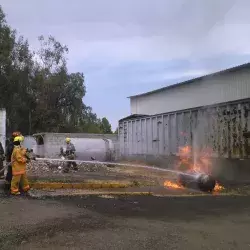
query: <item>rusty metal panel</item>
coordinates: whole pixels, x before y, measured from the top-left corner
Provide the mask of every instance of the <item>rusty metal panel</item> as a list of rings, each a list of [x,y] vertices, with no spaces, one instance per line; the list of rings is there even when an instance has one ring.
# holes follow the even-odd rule
[[[133,146],[132,142],[133,138],[132,135],[133,137],[133,130],[132,121],[128,121],[128,151],[129,155],[132,155],[133,153]]]
[[[177,152],[177,140],[176,133],[177,135],[176,130],[176,114],[170,114],[170,128],[169,126],[170,133],[169,144],[170,150],[170,154],[176,154]]]
[[[229,103],[189,110],[175,112],[133,120],[124,121],[119,125],[123,127],[119,135],[121,146],[121,152],[126,155],[134,155],[138,154],[149,155],[165,155],[178,154],[179,148],[188,145],[192,146],[193,151],[198,153],[204,150],[210,150],[213,157],[236,158],[250,158],[250,137],[244,135],[250,132],[250,99],[236,102]],[[125,124],[128,124],[126,133],[129,136],[125,136]],[[125,143],[127,138],[130,143]]]
[[[123,127],[123,135],[122,139],[124,140],[124,151],[123,149],[124,155],[128,155],[129,154],[128,149],[129,148],[128,143],[128,122],[126,122],[128,121],[124,122]]]
[[[153,152],[152,142],[153,138],[153,132],[152,119],[150,118],[146,120],[146,128],[147,144],[147,154],[152,154]]]
[[[164,148],[163,154],[165,155],[169,155],[170,154],[169,141],[170,136],[169,131],[170,122],[169,119],[169,115],[167,114],[168,115],[163,115],[163,133],[164,133],[162,137]]]
[[[163,155],[164,153],[164,134],[163,119],[163,114],[162,116],[158,116],[157,119],[158,139],[157,137],[158,141],[158,154]]]
[[[146,145],[147,141],[146,138],[147,140],[146,135],[146,119],[141,119],[141,154],[146,154],[147,152]]]
[[[131,140],[132,154],[137,154],[137,144],[136,139],[137,141],[136,125],[136,120],[135,120],[133,121],[132,122],[132,133]]]
[[[118,140],[119,149],[118,158],[121,154],[123,156],[125,153],[125,146],[124,131],[124,123],[120,123],[118,127],[118,135],[119,133]]]
[[[141,122],[140,120],[136,120],[135,128],[136,132],[136,138],[135,142],[136,146],[136,154],[141,154],[141,128],[140,124]]]
[[[157,130],[156,117],[152,117],[151,120],[151,129],[152,137],[151,144],[152,148],[151,151],[152,149],[151,153],[154,155],[158,153],[155,150],[156,146],[155,143],[157,139]]]

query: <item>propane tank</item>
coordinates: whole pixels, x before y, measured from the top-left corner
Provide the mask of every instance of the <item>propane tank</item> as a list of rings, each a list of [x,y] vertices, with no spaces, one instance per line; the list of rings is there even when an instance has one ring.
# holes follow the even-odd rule
[[[204,192],[211,192],[214,190],[216,183],[216,182],[212,176],[205,174],[201,173],[191,174],[180,173],[182,174],[179,174],[178,179],[179,182],[182,186],[187,187],[197,188]]]

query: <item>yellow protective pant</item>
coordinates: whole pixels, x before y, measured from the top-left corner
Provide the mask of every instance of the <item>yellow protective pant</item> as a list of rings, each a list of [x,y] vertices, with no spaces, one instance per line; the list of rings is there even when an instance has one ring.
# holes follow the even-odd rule
[[[24,192],[27,192],[30,188],[26,173],[25,174],[13,176],[12,178],[11,185],[11,194],[15,194],[19,193],[19,186],[21,183],[21,187]]]

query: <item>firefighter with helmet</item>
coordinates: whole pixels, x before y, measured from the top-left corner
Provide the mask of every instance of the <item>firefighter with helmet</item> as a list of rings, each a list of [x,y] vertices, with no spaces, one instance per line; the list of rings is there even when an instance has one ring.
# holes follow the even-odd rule
[[[25,192],[29,191],[30,188],[26,173],[26,165],[28,161],[27,156],[26,158],[27,152],[27,150],[21,146],[22,141],[23,143],[24,137],[20,135],[15,137],[13,142],[14,146],[13,152],[11,156],[12,172],[13,178],[12,176],[11,187],[11,194],[16,195],[20,195],[19,186],[20,184],[21,189]]]
[[[65,157],[68,160],[75,160],[75,150],[76,152],[74,144],[72,143],[70,138],[66,138],[65,140],[66,144],[66,151],[64,152],[62,147],[61,149],[61,155]],[[65,173],[68,173],[70,169],[71,165],[72,165],[74,170],[77,171],[78,169],[76,162],[72,161],[73,162],[67,162],[67,164],[64,170]]]
[[[8,145],[6,149],[6,159],[7,169],[7,173],[5,179],[5,189],[8,190],[10,189],[11,182],[12,178],[12,174],[11,157],[14,147],[14,143],[13,145],[14,139],[14,138],[21,135],[21,133],[17,131],[12,133],[12,136]]]

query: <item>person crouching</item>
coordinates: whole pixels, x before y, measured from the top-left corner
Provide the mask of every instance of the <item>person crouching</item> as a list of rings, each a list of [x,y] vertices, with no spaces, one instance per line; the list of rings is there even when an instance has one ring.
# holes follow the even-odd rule
[[[26,168],[27,160],[26,153],[27,153],[25,148],[21,147],[21,143],[23,140],[22,136],[18,136],[14,138],[14,143],[13,141],[14,147],[13,152],[11,156],[12,170],[12,175],[13,175],[11,183],[11,194],[14,195],[20,195],[19,186],[20,184],[20,188],[25,192],[29,191],[30,188],[26,173]]]

